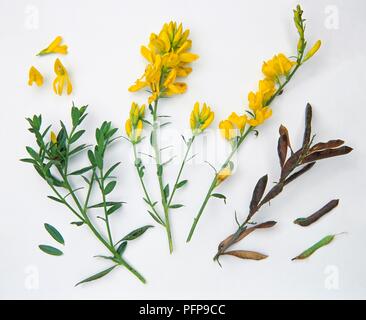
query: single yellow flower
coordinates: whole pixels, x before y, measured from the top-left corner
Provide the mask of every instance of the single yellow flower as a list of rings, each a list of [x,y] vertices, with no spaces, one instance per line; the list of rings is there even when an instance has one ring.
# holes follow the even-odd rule
[[[248,119],[247,120],[247,116],[245,115],[240,116],[234,112],[232,112],[228,119],[231,123],[235,125],[240,132],[241,133],[243,133],[244,130]]]
[[[137,103],[133,102],[130,109],[129,118],[127,120],[125,124],[125,130],[127,135],[132,143],[137,143],[141,141],[140,137],[143,129],[143,120],[145,113],[145,104],[140,107]]]
[[[57,137],[55,133],[56,132],[51,131],[50,136],[51,141],[53,144],[57,144]]]
[[[67,45],[60,45],[62,41],[62,37],[61,36],[57,36],[51,43],[48,47],[42,50],[37,54],[39,56],[54,53],[63,54],[67,54],[67,49],[68,49]]]
[[[248,122],[249,125],[255,127],[261,125],[266,120],[271,117],[272,113],[272,109],[268,107],[266,107],[256,110],[255,114],[255,118],[249,119]]]
[[[284,54],[280,53],[281,54],[276,55],[270,60],[266,62],[264,62],[262,67],[262,71],[265,76],[270,79],[275,79],[282,76],[286,76],[290,71],[292,68],[296,63],[296,62],[289,60]]]
[[[308,52],[303,60],[303,62],[304,62],[311,58],[319,49],[321,45],[321,41],[319,39]]]
[[[236,137],[237,136],[235,127],[234,126],[232,122],[228,120],[224,120],[220,122],[219,125],[220,132],[225,139],[230,140]]]
[[[53,88],[56,94],[61,95],[62,95],[63,90],[65,83],[67,90],[67,94],[70,95],[72,91],[72,85],[67,71],[58,58],[57,58],[54,65],[54,70],[56,74],[56,77],[53,83]]]
[[[202,108],[200,112],[200,106],[199,102],[196,102],[190,116],[190,124],[192,132],[196,135],[201,133],[213,122],[214,118],[214,112],[212,112],[210,107],[205,103],[204,103]]]
[[[231,166],[228,166],[219,171],[218,175],[217,173],[216,186],[217,186],[223,182],[225,180],[232,175],[232,171],[230,167]]]
[[[42,86],[44,81],[43,78],[42,74],[33,66],[32,65],[29,71],[29,76],[28,85],[31,86],[32,86],[34,82],[38,85],[36,86]]]

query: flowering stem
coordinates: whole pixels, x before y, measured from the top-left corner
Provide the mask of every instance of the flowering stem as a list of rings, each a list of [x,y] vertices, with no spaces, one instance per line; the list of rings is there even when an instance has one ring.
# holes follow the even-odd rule
[[[189,154],[190,150],[195,138],[195,135],[193,135],[188,141],[187,145],[187,149],[184,157],[181,164],[177,177],[175,181],[173,189],[168,202],[168,207],[169,207],[173,199],[175,193],[177,189],[177,184],[178,186],[179,181],[185,165],[186,163],[187,158]]]
[[[217,186],[217,180],[218,174],[222,169],[226,168],[234,155],[239,148],[242,143],[251,131],[253,131],[255,127],[250,126],[247,130],[240,138],[236,145],[234,146],[232,151],[222,166],[219,172],[215,174],[211,184],[204,200],[198,213],[196,217],[195,217],[188,236],[186,242],[189,242],[192,238],[194,232],[200,218],[203,213],[206,206],[211,196],[213,191]],[[281,84],[280,84],[278,88],[271,98],[267,101],[266,106],[269,106],[279,94],[281,94],[286,85],[287,85],[302,64],[303,51],[298,56],[296,65],[288,76],[287,76],[285,81]]]
[[[150,197],[144,182],[143,178],[140,173],[139,170],[138,166],[136,166],[136,164],[138,160],[139,159],[137,155],[136,144],[132,142],[134,155],[135,168],[136,168],[140,183],[142,187],[145,197],[147,203],[151,209],[153,214],[153,218],[155,218],[157,222],[158,222],[165,227],[165,224],[163,220],[158,213],[155,208],[155,206]]]
[[[157,139],[157,132],[159,125],[157,118],[157,114],[158,100],[155,100],[154,104],[153,113],[153,122],[152,141],[152,145],[154,150],[156,162],[157,175],[158,179],[161,196],[162,205],[164,210],[165,222],[165,227],[167,234],[169,246],[170,253],[174,252],[173,251],[173,247],[171,231],[170,225],[169,214],[169,210],[167,202],[167,198],[164,190],[163,175],[163,166],[161,162],[161,156],[159,147]]]

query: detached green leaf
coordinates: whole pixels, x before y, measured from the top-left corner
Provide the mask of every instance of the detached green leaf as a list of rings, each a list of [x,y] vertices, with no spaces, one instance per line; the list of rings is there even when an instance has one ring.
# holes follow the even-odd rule
[[[226,204],[226,196],[222,194],[218,193],[213,193],[215,194],[211,194],[211,197],[220,198],[218,199],[223,199],[225,204]]]
[[[139,237],[145,233],[147,229],[154,227],[151,225],[147,225],[136,229],[128,234],[119,241],[130,241],[135,239]]]
[[[60,233],[56,228],[51,225],[47,223],[45,223],[44,226],[47,231],[52,237],[55,240],[61,244],[63,244],[64,246],[65,242],[64,239]]]
[[[75,285],[75,287],[81,284],[89,282],[94,281],[103,277],[110,273],[117,265],[115,265],[111,267],[98,273],[87,278],[79,282]]]
[[[44,253],[55,256],[59,256],[63,255],[63,252],[60,250],[51,246],[47,245],[39,245],[39,249],[43,251]]]

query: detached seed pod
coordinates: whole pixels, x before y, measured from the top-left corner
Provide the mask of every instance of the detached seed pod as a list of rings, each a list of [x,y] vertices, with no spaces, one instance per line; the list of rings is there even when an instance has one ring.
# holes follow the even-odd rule
[[[303,252],[299,255],[292,259],[293,260],[301,260],[305,259],[309,257],[319,249],[324,246],[328,245],[329,244],[334,240],[335,236],[336,235],[327,235],[319,241],[309,248]]]
[[[252,251],[240,250],[236,250],[234,251],[230,251],[223,253],[226,255],[231,255],[242,259],[257,260],[262,260],[268,257],[268,256],[261,253],[256,252]]]
[[[299,218],[294,221],[294,223],[304,227],[312,224],[318,220],[333,209],[338,206],[339,202],[339,199],[335,199],[337,200],[332,200],[329,202],[324,206],[313,214],[309,216],[306,218]]]

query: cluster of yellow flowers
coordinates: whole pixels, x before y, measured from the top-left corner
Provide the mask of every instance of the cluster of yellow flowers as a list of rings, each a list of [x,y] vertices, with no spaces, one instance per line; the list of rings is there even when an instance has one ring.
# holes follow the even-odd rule
[[[68,95],[72,93],[72,85],[68,73],[66,69],[57,57],[54,64],[54,70],[56,77],[53,83],[53,89],[56,94],[61,95],[65,86],[66,86],[66,91]],[[57,36],[51,43],[48,47],[40,51],[36,56],[40,56],[54,53],[59,54],[67,54],[68,45],[61,45],[62,39],[60,36]],[[35,82],[38,86],[42,86],[44,82],[44,79],[41,73],[32,65],[29,71],[29,78],[28,83],[31,87]]]
[[[187,77],[193,69],[186,65],[197,59],[198,55],[188,52],[191,47],[192,42],[188,37],[190,32],[187,28],[184,32],[182,24],[177,25],[177,22],[171,22],[164,25],[159,34],[152,33],[150,39],[148,47],[144,46],[141,47],[141,53],[149,63],[142,77],[136,80],[135,84],[130,87],[129,91],[134,92],[146,87],[151,90],[151,95],[148,100],[149,104],[161,97],[184,93],[187,88],[187,83],[176,81],[178,77]]]
[[[128,137],[133,144],[137,143],[142,140],[141,139],[141,135],[143,128],[143,120],[145,113],[145,105],[141,105],[140,108],[137,103],[133,102],[130,109],[129,118],[126,122],[125,125],[125,130]]]
[[[227,119],[220,122],[219,127],[224,139],[231,140],[243,134],[244,131],[247,124],[252,127],[255,127],[260,125],[272,115],[272,109],[268,107],[268,103],[276,92],[277,88],[280,84],[280,79],[287,76],[292,69],[296,62],[287,58],[284,54],[280,53],[268,61],[264,62],[262,67],[262,71],[265,77],[265,78],[259,81],[258,87],[258,91],[248,93],[248,104],[250,111],[251,118],[244,114],[240,116],[233,112]]]
[[[214,118],[214,113],[209,106],[205,103],[204,102],[201,111],[199,102],[196,102],[190,117],[190,126],[193,134],[196,135],[201,133],[202,132],[213,122]]]

